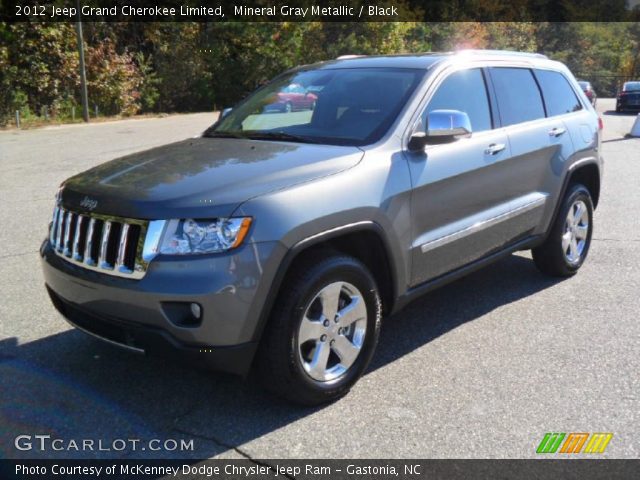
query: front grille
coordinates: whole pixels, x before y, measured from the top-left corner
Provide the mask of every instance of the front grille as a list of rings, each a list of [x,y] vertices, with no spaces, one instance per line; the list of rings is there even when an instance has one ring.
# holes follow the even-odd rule
[[[82,214],[73,212],[57,206],[54,211],[49,237],[50,243],[57,255],[72,263],[88,269],[122,277],[138,279],[143,277],[146,271],[147,263],[143,258],[144,241],[148,222],[141,220],[127,219],[97,214]]]

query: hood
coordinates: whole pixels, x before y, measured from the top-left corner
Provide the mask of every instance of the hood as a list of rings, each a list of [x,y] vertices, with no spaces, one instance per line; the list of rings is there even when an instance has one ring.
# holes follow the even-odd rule
[[[195,138],[167,145],[113,160],[68,179],[64,184],[61,203],[73,211],[93,211],[123,217],[149,219],[229,216],[242,203],[248,199],[348,169],[359,162],[364,153],[355,146],[334,146],[227,138]]]

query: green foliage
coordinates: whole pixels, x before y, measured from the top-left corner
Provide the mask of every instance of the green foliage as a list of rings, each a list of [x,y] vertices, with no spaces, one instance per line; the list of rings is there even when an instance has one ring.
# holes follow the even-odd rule
[[[543,24],[538,28],[537,41],[539,50],[566,64],[577,77],[590,81],[600,96],[613,96],[622,82],[640,76],[640,31],[637,23],[571,23]]]
[[[135,60],[142,78],[141,84],[139,88],[141,111],[146,112],[153,111],[159,99],[160,95],[158,88],[160,81],[152,66],[151,57],[145,58],[141,51],[135,54]]]
[[[143,77],[138,66],[133,60],[133,56],[126,51],[119,54],[115,51],[115,46],[111,40],[106,40],[95,46],[87,47],[85,57],[86,61],[88,94],[92,104],[98,105],[99,111],[109,115],[121,114],[126,116],[136,114],[140,108],[140,93],[139,89],[143,83]]]
[[[96,105],[104,115],[132,115],[140,112],[203,111],[230,106],[255,88],[286,69],[349,54],[376,54],[445,51],[467,48],[491,48],[541,52],[566,63],[576,75],[592,82],[600,95],[612,95],[623,80],[640,76],[640,27],[638,23],[594,23],[468,22],[435,23],[387,22],[358,23],[312,22],[264,22],[256,23],[213,22],[205,23],[84,23],[85,53],[90,106]],[[46,107],[51,116],[58,119],[70,118],[72,106],[80,117],[80,87],[76,32],[73,24],[0,23],[0,123],[11,121],[16,110],[21,110],[23,117],[34,116]],[[498,4],[476,1],[479,14],[487,18],[520,18],[529,0],[515,0],[497,12]],[[441,1],[437,6],[443,15],[456,16],[455,4]],[[570,13],[571,2],[562,1],[557,6]],[[400,9],[410,8],[403,1],[396,3]]]
[[[15,70],[11,80],[12,90],[24,92],[28,98],[28,106],[31,111],[39,111],[44,107],[55,112],[59,106],[59,102],[65,97],[73,94],[77,72],[77,56],[75,52],[75,34],[72,26],[67,24],[38,24],[19,23],[9,25],[8,32],[10,40],[7,46],[9,63]]]

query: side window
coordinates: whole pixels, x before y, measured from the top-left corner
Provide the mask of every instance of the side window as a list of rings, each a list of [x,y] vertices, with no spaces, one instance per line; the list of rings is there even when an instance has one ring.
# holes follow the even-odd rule
[[[498,67],[490,69],[503,126],[507,126],[546,117],[540,92],[531,70],[524,68],[509,68]]]
[[[535,73],[542,91],[548,115],[551,116],[560,115],[576,111],[581,110],[582,106],[573,90],[564,76],[558,72],[543,70],[536,70]]]
[[[422,116],[422,124],[426,126],[426,116],[428,112],[435,110],[458,110],[464,112],[469,116],[473,132],[480,132],[492,129],[491,113],[484,78],[481,69],[471,69],[456,72],[447,77],[439,87],[430,101]]]

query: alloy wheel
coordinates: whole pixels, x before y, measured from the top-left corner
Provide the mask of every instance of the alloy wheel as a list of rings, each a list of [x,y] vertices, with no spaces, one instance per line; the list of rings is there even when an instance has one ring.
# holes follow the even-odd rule
[[[314,380],[324,382],[334,380],[342,376],[354,365],[364,344],[367,327],[367,310],[363,296],[355,286],[347,282],[334,282],[321,289],[313,298],[306,308],[298,330],[298,355],[305,372]]]
[[[571,205],[566,218],[564,232],[562,238],[562,247],[566,260],[573,265],[579,262],[586,246],[589,230],[589,213],[586,205],[583,200],[578,200]]]

